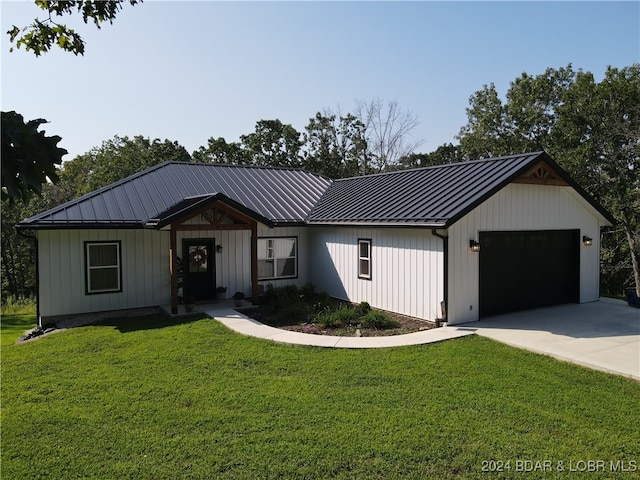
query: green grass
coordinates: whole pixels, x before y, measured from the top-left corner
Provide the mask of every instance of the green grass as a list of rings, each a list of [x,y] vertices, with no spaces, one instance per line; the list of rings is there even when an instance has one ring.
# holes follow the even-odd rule
[[[606,460],[607,471],[590,473],[587,478],[638,478],[638,472],[612,475],[608,461],[640,462],[640,384],[627,379],[571,365],[474,336],[428,345],[386,349],[350,350],[292,346],[237,335],[213,320],[194,318],[175,323],[159,315],[70,330],[21,345],[2,346],[2,479],[206,479],[353,478],[360,479],[582,478],[572,471],[556,472],[557,462]],[[515,471],[517,460],[553,461],[554,471],[525,473]],[[484,460],[510,461],[512,470],[502,474],[482,471]]]
[[[25,331],[36,327],[36,320],[35,313],[36,309],[35,302],[31,301],[29,302],[12,302],[1,307],[0,326],[0,347],[14,343],[23,335]]]

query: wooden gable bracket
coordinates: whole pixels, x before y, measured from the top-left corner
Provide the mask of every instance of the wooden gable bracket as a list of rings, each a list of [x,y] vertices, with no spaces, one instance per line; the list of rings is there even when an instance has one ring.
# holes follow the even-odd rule
[[[540,161],[514,180],[513,183],[532,184],[544,185],[567,186],[569,185],[551,166],[544,161]]]
[[[206,206],[196,211],[187,217],[180,220],[174,227],[178,230],[250,230],[254,220],[242,213],[220,202],[216,202],[212,205]],[[208,222],[205,224],[185,224],[186,220],[200,216]],[[231,219],[232,223],[223,223],[225,219]]]

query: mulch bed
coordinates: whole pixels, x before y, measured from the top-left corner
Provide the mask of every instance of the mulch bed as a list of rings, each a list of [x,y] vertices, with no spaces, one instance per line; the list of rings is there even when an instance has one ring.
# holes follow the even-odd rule
[[[435,327],[434,323],[412,317],[389,312],[384,312],[396,320],[400,323],[400,327],[389,329],[378,329],[364,328],[356,326],[349,326],[338,328],[326,328],[316,323],[310,322],[282,322],[277,320],[274,315],[269,315],[258,307],[250,309],[243,309],[242,313],[264,324],[285,330],[318,335],[343,336],[357,336],[358,329],[361,337],[368,337],[387,336],[407,334],[430,329]]]

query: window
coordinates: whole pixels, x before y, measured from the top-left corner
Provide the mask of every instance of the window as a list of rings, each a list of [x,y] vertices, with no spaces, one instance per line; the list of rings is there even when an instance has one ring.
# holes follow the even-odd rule
[[[358,239],[358,278],[367,279],[371,279],[371,239]]]
[[[297,237],[279,237],[277,238],[266,238],[258,239],[258,279],[262,280],[267,279],[292,278],[297,277]]]
[[[86,287],[86,294],[114,292],[122,291],[121,282],[121,245],[119,241],[116,242],[85,242]]]

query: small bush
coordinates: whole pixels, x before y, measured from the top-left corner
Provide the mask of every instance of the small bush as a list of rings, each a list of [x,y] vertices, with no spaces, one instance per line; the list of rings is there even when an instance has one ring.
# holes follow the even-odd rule
[[[268,288],[265,293],[264,300],[264,304],[266,304],[271,311],[278,312],[293,304],[301,304],[301,298],[297,286],[293,285],[277,288]]]
[[[357,318],[356,312],[352,308],[348,307],[343,307],[333,312],[332,316],[338,320],[338,322],[342,323],[343,325],[348,326],[354,324]]]
[[[363,328],[370,328],[384,330],[393,328],[397,328],[401,325],[397,321],[383,312],[373,310],[368,313],[360,318],[361,323]]]
[[[363,301],[358,304],[355,308],[355,312],[358,317],[360,317],[364,316],[370,312],[371,311],[371,307],[369,303],[365,301]]]
[[[315,287],[316,286],[311,283],[306,283],[300,290],[300,294],[303,298],[306,301],[314,302],[312,301],[314,301],[317,294],[316,295]]]
[[[306,320],[308,312],[304,305],[300,301],[281,306],[281,308],[277,311],[276,316],[277,321],[283,324],[298,323]]]

